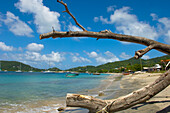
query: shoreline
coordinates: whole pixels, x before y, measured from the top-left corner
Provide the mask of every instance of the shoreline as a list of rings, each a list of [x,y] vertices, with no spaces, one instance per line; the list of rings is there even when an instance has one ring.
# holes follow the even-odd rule
[[[162,73],[149,73],[137,74],[131,75],[133,74],[127,75],[123,75],[123,77],[118,80],[116,80],[116,77],[119,77],[123,74],[119,73],[115,73],[117,74],[112,73],[108,73],[111,75],[105,78],[107,79],[101,81],[101,85],[96,88],[89,90],[88,93],[98,90],[98,92],[101,91],[103,91],[104,95],[102,96],[96,96],[96,98],[105,99],[103,100],[111,99],[115,99],[119,97],[124,96],[147,85],[150,84],[156,80],[161,74]],[[168,113],[166,112],[170,111],[170,86],[168,86],[168,87],[158,94],[149,100],[144,103],[140,104],[138,104],[128,109],[121,111],[117,112],[120,113]],[[62,113],[88,113],[88,111],[87,109],[79,108],[72,108],[70,107],[65,109],[67,110]],[[114,89],[119,86],[114,86],[116,85],[120,85],[120,88]],[[85,95],[87,93],[86,91]],[[105,85],[105,89],[104,87]]]
[[[104,100],[115,99],[119,97],[124,96],[147,85],[152,83],[153,82],[159,77],[160,73],[150,73],[138,74],[122,75],[122,73],[108,73],[104,79],[99,81],[99,85],[92,89],[85,90],[80,92],[77,92],[77,94],[80,94],[92,96],[96,98],[102,99]],[[24,113],[33,112],[40,111],[38,112],[49,113],[59,113],[58,108],[62,108],[66,109],[61,113],[88,113],[88,109],[85,109],[77,107],[66,107],[66,105],[65,101],[66,101],[65,97],[58,97],[60,98],[55,98],[48,100],[41,100],[33,102],[34,103],[27,102],[22,106],[19,105],[21,104],[14,105],[10,107],[5,104],[2,106],[9,108],[7,112],[17,112],[19,111]],[[161,92],[145,103],[139,104],[128,109],[123,111],[119,111],[118,113],[167,113],[164,111],[169,110],[170,112],[170,86],[169,86]],[[102,93],[100,96],[98,94]],[[101,75],[97,75],[95,76],[99,76]],[[1,108],[0,111],[2,110]]]

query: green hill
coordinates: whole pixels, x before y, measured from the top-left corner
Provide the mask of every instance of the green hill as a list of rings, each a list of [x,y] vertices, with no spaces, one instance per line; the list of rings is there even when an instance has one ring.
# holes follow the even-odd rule
[[[124,69],[128,70],[129,69],[134,71],[139,70],[141,69],[140,60],[141,59],[137,59],[131,58],[130,59],[122,61],[111,62],[109,63],[104,64],[97,66],[89,66],[77,67],[69,69],[66,71],[70,71],[87,72],[85,71],[92,72],[118,72],[126,70]],[[1,63],[1,68],[2,70],[15,71],[20,69],[20,64],[21,66],[21,70],[24,71],[29,71],[31,70],[36,72],[43,71],[46,69],[41,69],[35,68],[23,63],[15,61],[0,61]],[[146,67],[154,66],[156,64],[160,64],[164,66],[161,62],[161,60],[170,59],[170,55],[164,55],[166,56],[158,57],[146,60],[142,59],[141,60],[142,66],[148,66]],[[56,67],[52,67],[54,68],[50,68],[47,70],[54,71],[62,71]]]
[[[0,61],[1,65],[1,70],[5,70],[12,71],[20,70],[20,66],[21,68],[21,70],[24,71],[31,71],[31,70],[35,72],[45,71],[45,69],[40,69],[32,67],[31,66],[20,62],[14,61]],[[47,70],[54,71],[59,71],[61,70],[55,67],[51,68],[50,68]]]
[[[21,66],[21,70],[24,71],[32,71],[30,70],[35,71],[41,71],[41,69],[35,68],[23,63],[15,61],[0,61],[1,63],[1,69],[4,70],[13,71],[20,70],[20,66]]]
[[[121,67],[125,67],[126,69],[130,69],[136,71],[141,69],[140,60],[140,59],[130,58],[131,59],[120,61],[112,62],[100,65],[95,67],[96,66],[89,66],[79,67],[68,69],[70,71],[75,71],[84,72],[88,71],[89,72],[109,72],[107,71],[112,72],[117,72],[118,70],[118,68],[120,73]],[[158,57],[146,60],[142,59],[141,60],[141,61],[142,66],[148,66],[146,67],[154,66],[156,64],[161,64],[162,66],[161,60],[170,59],[170,55],[164,55],[166,56]],[[124,71],[123,69],[122,71]]]

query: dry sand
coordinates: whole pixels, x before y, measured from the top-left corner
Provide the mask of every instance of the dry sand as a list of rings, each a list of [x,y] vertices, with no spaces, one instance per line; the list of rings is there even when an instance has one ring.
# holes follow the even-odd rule
[[[170,112],[170,86],[168,86],[168,87],[146,102],[142,104],[139,104],[133,107],[123,111],[118,112],[121,113],[166,113]],[[130,91],[132,89],[128,88],[131,86],[137,89],[152,83],[153,82],[162,74],[158,73],[143,73],[145,74],[130,75],[124,76],[122,80],[121,81],[121,88],[125,90],[125,89]],[[126,84],[131,84],[130,86]]]
[[[106,95],[102,97],[98,97],[98,98],[109,99],[118,98],[118,97],[126,95],[137,89],[142,88],[142,87],[152,83],[153,82],[162,74],[159,73],[143,73],[145,74],[127,75],[123,76],[121,80],[111,81],[116,78],[114,74],[113,76],[109,76],[108,79],[104,80],[100,87],[95,89],[96,92],[96,90],[100,91],[103,90],[103,87],[107,87],[107,89],[109,89],[110,93],[109,93],[108,94],[108,90],[104,92]],[[117,113],[170,113],[170,86],[168,86],[168,87],[158,94],[148,101],[144,103],[133,106],[133,107],[126,110],[120,111]],[[67,113],[88,113],[88,110],[87,110],[80,108],[66,108],[68,109],[64,112]],[[117,86],[119,83],[120,88],[116,90],[114,89],[116,84]],[[116,74],[116,75],[120,75],[121,74]],[[110,92],[115,92],[113,93]]]

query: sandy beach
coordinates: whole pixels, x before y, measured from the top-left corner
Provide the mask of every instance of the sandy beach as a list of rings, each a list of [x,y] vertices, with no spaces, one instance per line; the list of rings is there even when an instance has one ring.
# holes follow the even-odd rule
[[[129,75],[121,76],[121,74],[112,74],[105,80],[103,80],[100,86],[94,89],[92,89],[88,91],[85,93],[79,93],[82,94],[86,94],[90,95],[94,94],[98,92],[99,94],[101,91],[105,94],[102,96],[96,96],[96,98],[107,99],[111,99],[126,95],[142,87],[152,83],[153,82],[162,74],[160,73],[145,73],[141,74]],[[120,111],[117,113],[165,113],[170,112],[170,86],[168,86],[168,87],[158,94],[151,99],[144,103],[133,106],[133,107],[126,110]],[[65,112],[68,113],[88,113],[88,110],[80,108],[67,108]]]
[[[139,104],[133,107],[123,111],[118,112],[120,113],[137,113],[135,112],[142,113],[165,113],[170,112],[170,86],[168,86],[168,87],[146,102],[142,104]],[[121,81],[121,88],[127,92],[127,93],[132,91],[134,87],[135,90],[152,83],[153,82],[162,74],[160,73],[143,73],[145,74],[130,75],[124,76],[122,80]]]

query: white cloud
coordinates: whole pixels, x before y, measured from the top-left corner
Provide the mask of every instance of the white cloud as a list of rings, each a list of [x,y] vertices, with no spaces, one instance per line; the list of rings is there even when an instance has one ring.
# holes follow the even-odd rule
[[[130,8],[128,7],[123,7],[123,8],[115,10],[114,12],[115,13],[110,15],[110,21],[108,21],[108,18],[103,18],[103,16],[100,16],[100,21],[101,21],[106,24],[114,24],[116,26],[116,30],[124,34],[138,36],[140,36],[148,38],[155,40],[157,39],[158,35],[158,34],[155,29],[155,28],[151,26],[147,23],[142,21],[138,21],[137,16],[132,14],[129,14]]]
[[[5,51],[13,51],[14,49],[14,47],[12,46],[7,46],[4,42],[0,42],[0,50]]]
[[[157,20],[158,16],[156,14],[152,13],[149,15],[152,16],[153,19],[151,20]]]
[[[109,51],[107,51],[103,54],[106,54],[104,56],[101,54],[97,54],[97,53],[93,51],[93,52],[90,53],[86,52],[85,53],[90,57],[95,59],[97,63],[102,64],[100,63],[105,63],[110,62],[119,61],[119,57],[118,59],[114,54]]]
[[[110,12],[115,10],[113,9],[117,6],[110,6],[108,7],[107,8],[107,12]]]
[[[151,58],[147,55],[143,55],[142,58],[143,59],[149,59]]]
[[[32,51],[37,52],[42,50],[43,48],[44,50],[44,45],[43,44],[31,43],[29,44],[28,44],[26,48],[30,51]]]
[[[99,63],[105,63],[110,62],[119,61],[119,57],[118,59],[114,54],[109,51],[105,51],[107,52],[103,53],[107,56],[100,56],[96,58],[96,61]]]
[[[94,22],[98,22],[99,20],[99,18],[98,17],[94,17],[93,21],[94,19]]]
[[[151,15],[154,21],[158,21],[157,27],[158,31],[160,37],[164,37],[164,41],[169,44],[170,44],[170,18],[166,17],[158,18],[158,15],[157,15],[153,13],[151,13]]]
[[[34,23],[35,23],[37,27],[37,30],[39,33],[43,33],[47,32],[52,31],[52,25],[55,29],[56,30],[60,30],[60,26],[61,26],[59,22],[59,20],[60,14],[58,12],[50,11],[51,10],[47,7],[43,5],[43,0],[19,0],[19,2],[14,5],[22,12],[27,13],[32,13],[34,16]]]
[[[92,62],[88,59],[83,57],[73,56],[72,59],[73,62],[90,62],[88,63]]]
[[[52,51],[50,54],[41,54],[37,52],[26,51],[25,53],[19,54],[16,53],[14,54],[9,53],[7,54],[2,55],[6,57],[4,58],[3,56],[3,59],[7,60],[11,60],[25,62],[25,63],[34,65],[34,66],[43,68],[46,67],[44,68],[49,68],[49,61],[52,66],[52,63],[54,67],[54,63],[56,66],[56,63],[63,62],[61,61],[65,60],[64,54],[57,52]]]
[[[42,55],[42,60],[47,61],[56,62],[60,62],[64,60],[65,59],[63,55],[58,52],[51,51],[53,52],[50,53],[52,54]]]
[[[112,58],[99,57],[96,58],[96,61],[99,63],[106,63],[110,62],[119,61],[119,60],[116,56]]]
[[[109,51],[106,51],[104,54],[109,57],[115,57],[115,55]]]
[[[93,51],[89,53],[86,54],[90,57],[93,58],[94,58],[98,56],[99,55],[95,52]]]
[[[71,22],[68,26],[69,30],[74,31],[84,31],[82,29],[74,25],[71,24]]]
[[[124,59],[128,59],[132,57],[131,55],[128,55],[124,52],[122,52],[120,56],[120,57]]]
[[[12,13],[11,12],[7,12],[6,17],[7,18],[2,21],[8,26],[9,30],[15,34],[15,35],[24,36],[33,37],[32,32],[33,34],[33,30],[24,22],[20,20],[18,16],[16,16]]]
[[[165,17],[158,19],[159,22],[163,24],[164,24],[165,28],[169,29],[170,27],[170,19],[169,19]]]

